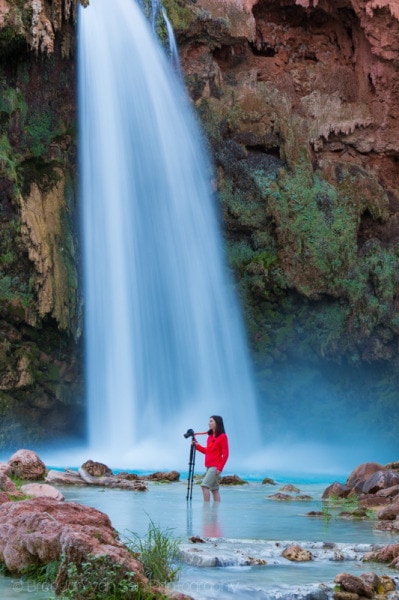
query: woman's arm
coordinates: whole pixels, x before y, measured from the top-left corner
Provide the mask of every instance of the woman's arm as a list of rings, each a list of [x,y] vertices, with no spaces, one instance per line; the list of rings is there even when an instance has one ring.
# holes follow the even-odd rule
[[[200,445],[197,441],[198,440],[193,440],[195,447],[198,451],[204,454],[206,454],[206,448]]]
[[[221,447],[221,454],[220,458],[218,462],[217,469],[219,473],[222,471],[228,459],[229,455],[228,439],[226,434],[221,434],[218,439]]]

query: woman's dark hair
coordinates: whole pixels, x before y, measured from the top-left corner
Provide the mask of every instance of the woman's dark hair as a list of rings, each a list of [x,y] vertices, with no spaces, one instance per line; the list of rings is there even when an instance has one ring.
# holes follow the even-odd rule
[[[224,423],[223,422],[223,418],[220,416],[215,415],[211,415],[210,419],[211,418],[213,418],[216,423],[216,431],[215,435],[217,438],[220,434],[225,433]],[[212,430],[211,430],[207,433],[212,433]]]

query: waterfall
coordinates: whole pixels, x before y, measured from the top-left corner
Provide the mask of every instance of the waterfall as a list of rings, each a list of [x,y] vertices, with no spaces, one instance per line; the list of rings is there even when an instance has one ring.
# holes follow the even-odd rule
[[[78,23],[78,51],[80,196],[82,221],[88,423],[88,436],[93,458],[124,466],[126,456],[132,468],[152,466],[176,466],[186,429],[205,430],[211,414],[222,414],[230,441],[233,456],[247,452],[257,440],[258,428],[251,371],[239,309],[224,261],[218,213],[211,187],[212,174],[199,129],[183,88],[136,2],[131,0],[93,0],[87,8],[80,7]]]
[[[162,26],[164,26],[166,30],[167,51],[168,51],[175,71],[180,73],[180,61],[177,46],[173,29],[166,12],[160,0],[137,0],[143,11],[147,15],[149,20],[150,20],[152,29],[157,37],[162,37]]]
[[[179,54],[178,55],[178,50],[172,26],[167,16],[166,11],[162,7],[162,15],[166,26],[168,37],[169,52],[170,54],[172,64],[176,72],[177,73],[181,74]]]

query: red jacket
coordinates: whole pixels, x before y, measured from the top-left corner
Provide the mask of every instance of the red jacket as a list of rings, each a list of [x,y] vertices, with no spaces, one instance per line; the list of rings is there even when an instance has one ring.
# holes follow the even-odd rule
[[[227,434],[223,433],[216,437],[213,434],[208,436],[206,449],[198,443],[196,447],[201,453],[205,454],[205,467],[216,467],[219,472],[221,472],[227,461],[229,454]]]

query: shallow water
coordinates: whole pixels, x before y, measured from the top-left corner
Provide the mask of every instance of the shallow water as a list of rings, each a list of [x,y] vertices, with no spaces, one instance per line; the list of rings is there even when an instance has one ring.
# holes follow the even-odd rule
[[[305,515],[310,511],[321,511],[321,495],[328,484],[300,484],[300,492],[313,498],[309,501],[277,501],[267,498],[279,490],[279,486],[264,485],[255,482],[242,486],[226,487],[221,490],[222,502],[218,505],[203,506],[201,487],[194,485],[192,502],[186,502],[187,484],[183,481],[179,483],[164,484],[150,483],[148,493],[87,487],[77,488],[58,487],[67,499],[96,507],[109,515],[115,528],[123,535],[130,530],[141,535],[147,533],[149,518],[162,529],[170,528],[175,536],[183,539],[195,535],[202,536],[250,539],[283,540],[292,539],[299,540],[363,543],[384,543],[388,535],[373,531],[370,521],[352,521],[337,519],[312,518]]]
[[[268,498],[282,487],[252,482],[246,485],[222,488],[220,505],[203,505],[201,489],[194,485],[192,502],[186,501],[187,483],[183,481],[169,484],[149,483],[149,492],[133,492],[92,487],[58,487],[68,500],[92,506],[109,515],[113,525],[124,539],[132,538],[132,532],[142,535],[146,534],[150,520],[162,530],[167,530],[184,543],[192,536],[218,538],[214,541],[216,555],[223,539],[237,545],[237,553],[246,540],[250,540],[249,546],[273,541],[314,542],[331,542],[347,544],[376,544],[399,543],[399,536],[373,530],[373,520],[357,521],[336,518],[337,509],[330,508],[331,518],[306,516],[309,511],[320,511],[322,507],[321,494],[331,481],[323,483],[292,482],[300,489],[300,493],[311,496],[311,500],[276,501]],[[316,560],[304,563],[294,563],[279,559],[268,559],[265,566],[223,567],[197,567],[183,565],[178,581],[173,585],[174,589],[184,592],[199,600],[207,598],[260,598],[277,599],[291,597],[302,598],[305,590],[321,584],[332,586],[335,575],[343,571],[359,574],[369,571],[383,572],[391,576],[396,574],[382,565],[363,564],[358,560],[334,561],[330,560]],[[49,591],[36,584],[0,578],[0,597],[9,600],[47,600],[50,596]]]

